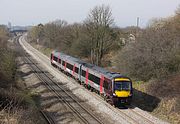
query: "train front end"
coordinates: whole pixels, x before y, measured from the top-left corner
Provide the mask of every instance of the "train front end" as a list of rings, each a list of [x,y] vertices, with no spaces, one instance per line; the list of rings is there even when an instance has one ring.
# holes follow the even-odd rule
[[[113,88],[112,86],[113,90],[112,88],[113,92],[113,102],[115,105],[118,104],[127,104],[127,105],[131,104],[132,98],[132,82],[129,78],[123,77],[116,77],[115,79],[114,77],[113,84]]]

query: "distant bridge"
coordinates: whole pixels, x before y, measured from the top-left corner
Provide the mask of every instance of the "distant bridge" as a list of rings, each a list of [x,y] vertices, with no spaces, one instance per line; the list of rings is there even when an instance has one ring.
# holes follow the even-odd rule
[[[12,34],[17,36],[18,35],[24,33],[28,31],[28,27],[16,26],[12,26],[14,27],[9,28],[9,32]]]
[[[10,29],[10,31],[9,29],[10,33],[22,33],[27,32],[27,29]]]

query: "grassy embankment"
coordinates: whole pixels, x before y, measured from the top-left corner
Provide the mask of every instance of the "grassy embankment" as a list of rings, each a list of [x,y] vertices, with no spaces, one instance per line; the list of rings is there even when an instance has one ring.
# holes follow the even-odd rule
[[[35,100],[36,94],[32,93],[31,91],[26,89],[24,82],[21,76],[18,71],[19,71],[17,65],[17,56],[16,52],[12,49],[13,47],[13,43],[8,43],[7,40],[9,37],[8,32],[5,33],[6,30],[4,28],[0,29],[0,79],[0,123],[7,124],[32,124],[36,123],[37,124],[44,123],[44,122],[40,116],[38,109],[37,103]]]
[[[160,118],[174,124],[179,124],[180,122],[180,99],[179,92],[180,82],[179,84],[180,79],[180,75],[174,75],[167,78],[168,79],[160,80],[154,80],[147,82],[141,82],[143,81],[138,82],[134,82],[134,83],[133,87],[138,90],[136,92],[135,90],[135,94],[134,98],[137,100],[134,100],[134,104],[140,108],[147,111]]]

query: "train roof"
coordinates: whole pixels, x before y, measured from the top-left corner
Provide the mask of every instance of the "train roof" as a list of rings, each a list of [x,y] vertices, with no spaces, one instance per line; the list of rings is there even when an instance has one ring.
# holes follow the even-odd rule
[[[54,56],[58,57],[60,54],[60,58],[66,60],[68,59],[69,60],[76,63],[84,65],[82,64],[87,63],[77,58],[71,56],[63,53],[61,52],[54,51],[52,52]]]
[[[111,72],[101,67],[88,63],[87,63],[83,66],[85,66],[97,72],[102,74],[106,77],[111,79],[115,77],[122,77],[122,75],[118,73],[114,72]]]
[[[71,61],[76,63],[81,64],[86,67],[87,67],[96,72],[99,73],[103,74],[104,76],[110,79],[117,77],[124,77],[122,74],[114,72],[111,72],[101,67],[88,63],[83,61],[79,59],[65,54],[61,52],[53,51],[54,56],[58,57],[60,53],[60,57],[63,59],[67,59]]]

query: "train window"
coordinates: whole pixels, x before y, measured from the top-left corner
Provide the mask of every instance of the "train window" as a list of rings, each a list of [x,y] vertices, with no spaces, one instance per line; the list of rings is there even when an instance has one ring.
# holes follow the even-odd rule
[[[89,72],[88,79],[92,81],[93,81],[93,75],[90,73]]]
[[[59,63],[61,63],[61,59],[59,59]]]
[[[108,88],[108,90],[112,90],[112,86],[111,83],[109,83]]]
[[[73,70],[73,65],[72,65],[68,63],[67,63],[66,67],[71,70]]]
[[[106,89],[108,89],[108,82],[106,81],[104,81],[103,87]]]
[[[109,79],[105,78],[104,79],[103,87],[106,89],[108,89],[108,85],[112,84],[110,83],[111,81]]]
[[[58,58],[54,56],[54,59],[57,63]]]
[[[86,75],[86,71],[82,70],[82,76],[85,77]]]
[[[99,85],[100,85],[100,78],[90,73],[89,74],[88,79]]]
[[[78,73],[79,68],[75,67],[75,72]]]
[[[65,66],[65,61],[62,61],[62,65]]]

